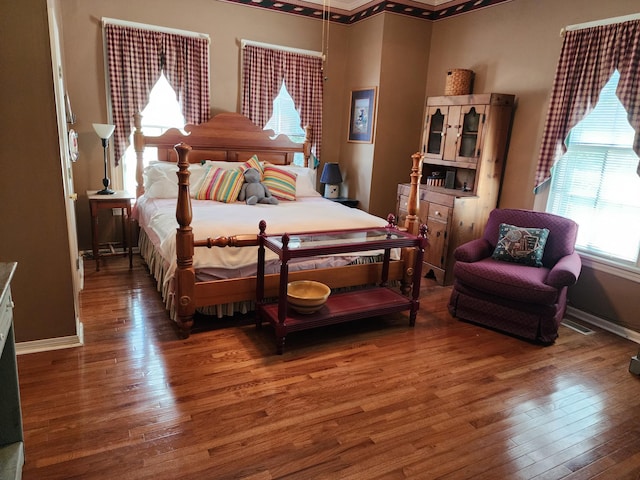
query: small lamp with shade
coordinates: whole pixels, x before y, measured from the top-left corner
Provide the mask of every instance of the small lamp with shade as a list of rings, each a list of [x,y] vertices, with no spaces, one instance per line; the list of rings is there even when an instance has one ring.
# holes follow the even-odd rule
[[[108,159],[107,152],[109,140],[115,129],[115,125],[105,124],[95,124],[94,122],[93,127],[97,135],[101,138],[104,154],[103,158],[104,164],[104,177],[102,181],[104,188],[96,193],[103,195],[116,193],[111,189],[109,188],[110,180],[108,177]]]
[[[326,163],[324,166],[320,181],[321,183],[325,184],[324,197],[332,199],[339,198],[340,186],[343,180],[338,163]]]

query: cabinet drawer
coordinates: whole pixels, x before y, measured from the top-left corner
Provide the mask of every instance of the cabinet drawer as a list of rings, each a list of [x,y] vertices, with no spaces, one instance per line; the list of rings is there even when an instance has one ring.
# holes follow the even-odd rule
[[[9,330],[11,326],[12,318],[12,304],[10,292],[8,292],[4,297],[0,303],[0,352],[2,352],[6,340],[8,335]]]
[[[410,184],[399,184],[397,191],[398,195],[402,195],[408,198],[411,189]],[[418,196],[421,201],[427,200],[428,191],[425,187],[421,185],[418,191]]]
[[[447,223],[449,217],[450,211],[450,207],[432,203],[430,203],[429,206],[428,217],[431,219],[436,219]]]
[[[408,196],[400,195],[398,198],[397,213],[398,217],[401,217],[404,223],[404,219],[408,213]],[[429,206],[428,202],[421,200],[420,199],[419,203],[417,215],[419,223],[426,223]]]

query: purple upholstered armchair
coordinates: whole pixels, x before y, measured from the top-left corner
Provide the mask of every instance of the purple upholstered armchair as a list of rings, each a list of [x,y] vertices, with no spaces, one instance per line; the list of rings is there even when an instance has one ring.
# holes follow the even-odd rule
[[[574,249],[578,227],[575,222],[563,217],[547,213],[515,209],[496,209],[491,212],[482,237],[462,245],[455,250],[454,284],[449,303],[449,311],[454,317],[498,330],[539,343],[550,345],[556,340],[560,323],[565,313],[568,287],[576,283],[581,269],[581,259]],[[501,223],[531,229],[549,229],[539,267],[517,263],[518,256],[505,261],[499,257],[496,246],[500,241],[501,249],[509,235]],[[521,250],[526,250],[527,231],[519,230],[510,235],[517,240],[516,247],[526,244]],[[530,246],[537,241],[528,239]],[[514,247],[507,242],[507,250]]]

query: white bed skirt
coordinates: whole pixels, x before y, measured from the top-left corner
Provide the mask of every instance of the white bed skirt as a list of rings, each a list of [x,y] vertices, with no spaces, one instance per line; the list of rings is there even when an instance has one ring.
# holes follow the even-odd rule
[[[166,308],[169,313],[172,320],[176,321],[176,314],[174,300],[173,278],[167,279],[165,278],[169,269],[167,263],[155,247],[144,229],[140,227],[140,233],[138,243],[141,255],[148,267],[150,272],[157,284],[157,289],[161,294]],[[197,312],[208,316],[220,318],[232,316],[236,314],[245,314],[255,310],[255,301],[245,301],[206,306],[197,308]],[[377,255],[354,257],[350,258],[350,264],[363,264],[381,262],[383,258],[382,254]]]

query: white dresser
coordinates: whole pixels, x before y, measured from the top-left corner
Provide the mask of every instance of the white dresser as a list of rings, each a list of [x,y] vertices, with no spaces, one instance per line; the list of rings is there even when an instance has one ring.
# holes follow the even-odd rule
[[[0,403],[0,480],[13,480],[22,478],[22,467],[24,463],[24,448],[21,410],[13,324],[13,304],[11,295],[10,284],[17,265],[14,261],[13,263],[0,263]]]

